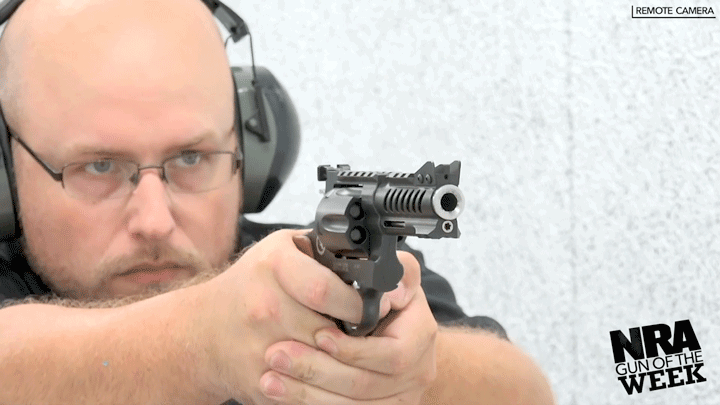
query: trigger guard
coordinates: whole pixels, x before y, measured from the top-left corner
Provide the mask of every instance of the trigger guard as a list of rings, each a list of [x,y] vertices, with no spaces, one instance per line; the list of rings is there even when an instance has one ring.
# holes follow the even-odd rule
[[[380,301],[383,293],[373,289],[362,289],[359,290],[363,303],[363,312],[361,321],[359,324],[355,324],[348,322],[343,322],[344,332],[351,336],[366,336],[373,332],[377,326],[379,320],[380,310]]]

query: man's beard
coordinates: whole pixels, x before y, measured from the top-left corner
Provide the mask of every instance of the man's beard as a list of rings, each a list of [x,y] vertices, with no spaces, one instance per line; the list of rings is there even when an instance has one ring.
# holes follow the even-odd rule
[[[94,270],[92,279],[84,282],[91,285],[84,285],[73,277],[72,273],[65,269],[52,268],[39,259],[23,234],[21,240],[23,251],[31,268],[51,290],[54,297],[87,303],[96,303],[102,306],[114,306],[113,301],[129,303],[206,281],[223,272],[237,255],[234,250],[228,254],[225,262],[213,265],[196,250],[186,251],[179,251],[164,244],[146,244],[129,256],[123,256],[101,261]],[[119,295],[111,292],[110,283],[114,277],[122,275],[132,269],[141,269],[141,265],[148,263],[169,263],[171,268],[175,267],[190,270],[191,276],[188,278],[144,285],[134,293]],[[235,248],[239,230],[235,230],[233,237],[233,243],[228,246]]]

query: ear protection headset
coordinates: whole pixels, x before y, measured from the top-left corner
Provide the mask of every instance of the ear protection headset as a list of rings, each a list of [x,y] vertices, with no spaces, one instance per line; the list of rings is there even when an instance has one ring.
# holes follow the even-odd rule
[[[235,91],[235,123],[240,146],[244,156],[243,165],[243,213],[259,213],[268,206],[288,177],[297,159],[300,145],[300,126],[296,110],[287,92],[268,69],[255,66],[251,35],[243,19],[222,2],[214,0],[201,0],[228,31],[234,43],[249,36],[252,59],[252,66],[231,67]],[[7,124],[0,108],[0,241],[19,236],[19,223],[17,215],[17,197],[13,186],[14,174]],[[0,24],[4,24],[24,0],[5,0],[0,3]]]

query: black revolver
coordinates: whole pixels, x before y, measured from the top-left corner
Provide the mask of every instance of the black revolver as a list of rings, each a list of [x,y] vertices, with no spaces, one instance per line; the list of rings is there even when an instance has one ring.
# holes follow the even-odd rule
[[[403,276],[403,268],[397,257],[397,243],[405,237],[412,236],[435,239],[447,237],[458,238],[460,234],[456,220],[464,208],[464,196],[458,187],[460,172],[460,161],[455,161],[448,165],[435,166],[433,162],[426,162],[416,173],[351,171],[349,165],[338,165],[336,169],[326,164],[318,167],[318,180],[326,182],[325,193],[316,211],[315,227],[309,235],[312,243],[315,258],[357,289],[363,301],[362,321],[357,325],[346,322],[337,324],[350,336],[364,336],[369,334],[377,327],[382,293],[394,290]]]

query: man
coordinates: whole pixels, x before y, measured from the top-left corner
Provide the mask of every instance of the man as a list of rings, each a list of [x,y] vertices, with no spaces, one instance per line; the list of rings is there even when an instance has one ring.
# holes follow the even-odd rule
[[[253,232],[237,233],[242,203],[241,162],[233,121],[233,87],[227,58],[210,13],[199,0],[27,0],[15,13],[0,44],[1,104],[11,135],[22,240],[4,244],[6,260],[0,268],[0,294],[13,299],[46,286],[63,299],[29,300],[0,308],[0,404],[155,403],[218,404],[233,398],[246,404],[379,404],[553,403],[550,388],[539,370],[526,355],[493,332],[437,325],[420,284],[421,263],[408,252],[398,252],[406,274],[397,289],[383,296],[381,314],[393,313],[371,337],[349,337],[339,332],[331,318],[359,322],[362,303],[353,289],[310,257],[304,230],[278,230],[248,248],[237,261],[228,261]],[[215,171],[200,184],[182,182],[185,168],[206,164]],[[133,180],[110,185],[96,180],[113,169],[125,172]],[[33,272],[21,271],[28,263]]]

